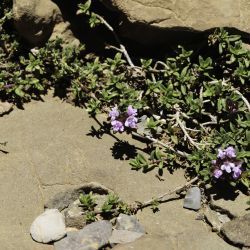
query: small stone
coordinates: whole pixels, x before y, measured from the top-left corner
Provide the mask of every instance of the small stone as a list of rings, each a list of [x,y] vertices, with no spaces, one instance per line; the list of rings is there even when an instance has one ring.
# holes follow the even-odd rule
[[[60,239],[66,235],[66,231],[64,219],[63,215],[56,209],[48,209],[43,213],[36,218],[32,224],[30,228],[30,233],[33,239],[38,242],[47,243],[54,241],[56,241]]]
[[[78,191],[79,190],[72,189],[70,189],[65,191],[57,193],[57,194],[45,204],[45,208],[53,209],[57,209],[60,211],[64,210],[65,208],[69,207],[69,206],[74,200],[78,199],[80,194]]]
[[[76,240],[78,232],[68,232],[66,237],[61,240],[54,243],[54,249],[57,250],[81,250],[83,249],[81,243]]]
[[[112,224],[108,221],[103,220],[101,221],[95,222],[88,225],[83,228],[83,229],[76,232],[69,232],[66,238],[63,239],[59,241],[54,243],[55,250],[95,250],[100,249],[100,248],[108,243],[112,233]]]
[[[250,247],[250,213],[246,214],[246,215],[236,218],[233,220],[224,224],[221,230],[222,234],[231,242],[236,245],[242,245],[240,246]]]
[[[184,204],[183,207],[186,208],[195,210],[199,210],[201,206],[201,193],[199,188],[197,187],[193,187],[188,190],[184,200]]]
[[[124,214],[120,214],[116,221],[116,229],[119,230],[126,230],[145,234],[145,231],[143,227],[138,221],[135,216],[131,216]]]
[[[11,110],[12,112],[13,106],[14,105],[8,102],[0,102],[0,116],[1,116],[10,112]]]
[[[86,221],[82,213],[83,211],[81,207],[79,207],[80,202],[81,201],[77,200],[72,204],[71,204],[69,208],[65,211],[65,219],[66,227],[71,227],[81,229],[86,225]]]
[[[134,232],[136,231],[120,230],[115,230],[117,229],[113,230],[112,234],[109,240],[110,244],[123,244],[132,242],[136,240],[142,236],[144,235],[144,233]]]

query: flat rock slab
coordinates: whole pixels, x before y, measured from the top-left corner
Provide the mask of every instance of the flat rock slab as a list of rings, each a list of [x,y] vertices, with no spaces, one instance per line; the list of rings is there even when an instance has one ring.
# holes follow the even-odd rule
[[[196,220],[197,216],[197,213],[191,210],[183,209],[183,200],[177,200],[161,204],[159,207],[160,211],[154,214],[150,208],[145,208],[142,212],[138,212],[137,216],[140,222],[144,227],[146,232],[149,233],[145,237],[157,235],[165,237],[169,243],[163,248],[158,248],[156,242],[154,248],[133,248],[136,249],[148,250],[155,249],[160,249],[164,250],[171,249],[179,249],[192,250],[196,249],[213,250],[217,249],[230,250],[234,250],[239,249],[227,243],[215,233],[211,232],[211,227],[206,224],[200,220]],[[132,245],[139,243],[144,237],[145,236],[135,241]],[[149,243],[149,247],[154,244]]]
[[[168,40],[174,37],[178,38],[183,41],[184,32],[194,32],[209,30],[218,27],[224,27],[235,28],[244,32],[250,33],[249,23],[250,9],[250,2],[247,0],[191,0],[129,0],[104,0],[103,2],[110,8],[119,12],[123,22],[120,28],[122,32],[121,34],[142,43],[151,44],[163,43]],[[176,33],[173,31],[178,31],[181,30],[182,32]]]
[[[60,239],[66,235],[66,230],[64,216],[56,209],[48,209],[43,213],[36,218],[32,224],[30,228],[30,232],[33,239],[38,242],[45,243],[50,243],[48,242],[56,241]]]
[[[236,245],[242,245],[240,246],[250,247],[250,213],[246,214],[246,215],[236,218],[233,220],[224,224],[221,230],[224,236],[225,235],[228,240]]]
[[[234,198],[229,198],[225,197],[225,198],[215,194],[212,194],[211,206],[215,208],[215,209],[222,210],[226,211],[234,217],[237,217],[242,216],[248,213],[248,210],[247,210],[249,206],[247,203],[248,199],[249,201],[249,196],[246,195],[239,191],[238,191],[234,194]]]
[[[133,242],[138,239],[145,234],[141,233],[135,232],[134,231],[122,230],[116,230],[116,229],[112,231],[112,234],[109,240],[110,244],[123,244]]]
[[[112,224],[108,221],[100,221],[89,224],[83,228],[83,229],[76,232],[69,232],[67,236],[63,239],[60,241],[54,243],[55,250],[97,250],[108,243],[112,232]]]
[[[59,192],[80,187],[85,183],[96,181],[115,191],[124,201],[131,202],[148,200],[185,183],[184,170],[178,168],[173,175],[164,170],[163,177],[166,181],[159,181],[155,176],[155,170],[146,174],[139,171],[132,171],[127,160],[116,160],[113,155],[116,151],[114,138],[109,135],[103,135],[101,139],[91,135],[91,126],[98,130],[99,126],[84,110],[47,95],[43,98],[45,102],[35,101],[24,105],[25,110],[14,109],[10,114],[0,118],[1,141],[7,141],[9,154],[0,154],[0,189],[1,193],[0,226],[0,248],[6,250],[20,249],[31,250],[52,250],[54,246],[36,243],[30,236],[29,229],[31,224],[36,216],[44,212],[44,204]],[[200,221],[195,220],[197,214],[192,211],[183,208],[183,200],[164,203],[159,206],[160,212],[153,214],[150,208],[145,209],[136,216],[148,233],[162,235],[174,235],[174,241],[180,245],[179,249],[206,249],[221,249],[226,250],[235,248],[229,245],[215,234],[211,232],[211,228]],[[144,144],[133,140],[126,134],[116,134],[119,139],[139,148],[145,148]],[[125,149],[122,153],[125,159],[130,157]],[[102,116],[97,116],[99,120],[106,119]],[[195,230],[194,237],[188,235]]]
[[[116,229],[121,230],[125,230],[132,231],[144,234],[145,232],[145,231],[143,227],[139,222],[135,216],[131,216],[124,214],[120,214],[117,219],[116,222]]]

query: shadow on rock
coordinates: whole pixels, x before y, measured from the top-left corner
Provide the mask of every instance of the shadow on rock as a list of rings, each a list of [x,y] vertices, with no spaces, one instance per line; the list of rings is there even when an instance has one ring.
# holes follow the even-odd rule
[[[229,183],[218,183],[212,187],[208,190],[211,195],[212,195],[214,200],[218,200],[221,199],[234,201],[237,197],[239,194],[239,193],[235,191],[237,190],[236,187],[231,186]]]
[[[137,148],[133,145],[129,144],[129,142],[127,141],[117,141],[119,142],[115,142],[113,147],[111,148],[112,154],[112,156],[116,159],[124,160],[128,160],[136,157],[137,153]]]
[[[90,132],[86,135],[88,136],[97,137],[95,138],[101,139],[104,134],[108,134],[111,135],[110,132],[110,124],[109,124],[105,122],[102,122],[104,123],[99,126],[101,127],[97,129],[93,126],[91,126]]]

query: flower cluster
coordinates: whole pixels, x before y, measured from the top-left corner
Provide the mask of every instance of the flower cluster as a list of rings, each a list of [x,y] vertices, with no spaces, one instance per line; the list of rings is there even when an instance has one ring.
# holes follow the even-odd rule
[[[225,178],[226,176],[231,177],[235,180],[239,179],[241,175],[242,171],[241,166],[242,168],[242,162],[236,159],[236,153],[235,149],[231,146],[230,146],[223,150],[222,149],[218,149],[217,159],[212,161],[213,169],[214,169],[213,176],[217,179],[221,178]]]
[[[130,105],[129,105],[126,112],[125,113],[121,113],[117,108],[118,107],[113,107],[109,113],[109,118],[110,116],[112,128],[114,132],[123,132],[125,128],[125,127],[135,129],[137,126],[138,118],[136,117],[137,115],[137,109],[135,109]]]

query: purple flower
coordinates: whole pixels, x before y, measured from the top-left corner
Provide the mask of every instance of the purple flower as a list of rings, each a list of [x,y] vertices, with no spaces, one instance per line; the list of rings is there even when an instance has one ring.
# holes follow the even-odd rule
[[[226,154],[224,150],[220,149],[218,149],[218,153],[217,157],[221,159],[224,159],[226,156]]]
[[[132,115],[130,116],[126,119],[125,124],[126,127],[135,128],[137,127],[137,123],[138,119]]]
[[[112,127],[115,132],[123,132],[124,131],[124,127],[122,122],[115,120],[114,119],[111,123]]]
[[[137,114],[137,109],[133,109],[133,108],[130,104],[127,109],[127,112],[128,116],[136,116]]]
[[[242,172],[240,168],[241,167],[236,166],[238,167],[234,167],[233,170],[233,177],[234,179],[238,179],[240,176]]]
[[[119,115],[120,114],[117,108],[118,107],[113,107],[109,113],[109,117],[111,118],[111,121],[114,121]]]
[[[218,179],[219,178],[222,176],[223,172],[221,170],[217,169],[216,169],[213,174],[214,177]]]
[[[234,148],[231,146],[229,146],[229,147],[225,149],[225,153],[227,157],[231,158],[235,158],[236,157],[236,153]]]
[[[225,170],[227,173],[231,173],[233,168],[235,168],[235,164],[231,162],[223,162],[225,163],[221,165],[221,170]]]
[[[237,167],[241,168],[243,162],[242,161],[238,161],[235,163],[235,167]]]
[[[217,160],[213,160],[211,161],[212,165],[216,165],[217,164]]]

